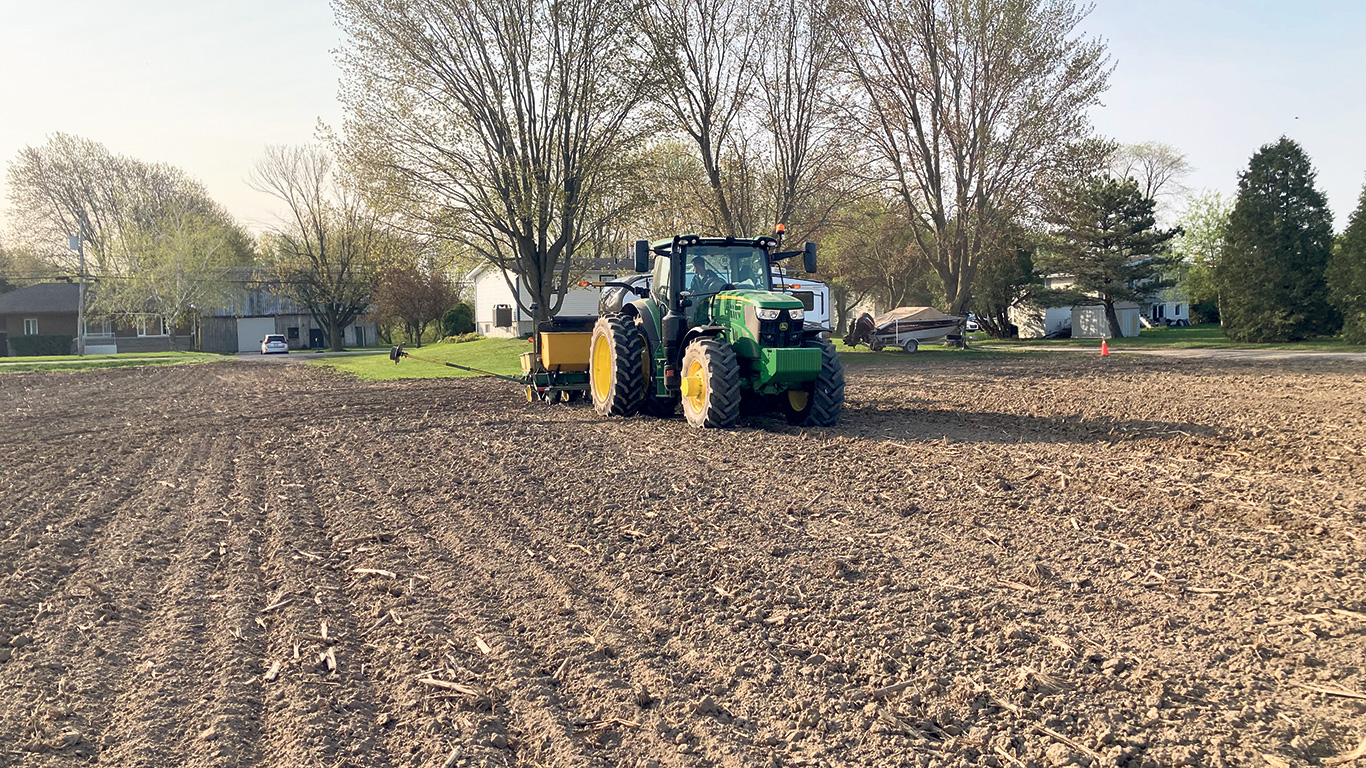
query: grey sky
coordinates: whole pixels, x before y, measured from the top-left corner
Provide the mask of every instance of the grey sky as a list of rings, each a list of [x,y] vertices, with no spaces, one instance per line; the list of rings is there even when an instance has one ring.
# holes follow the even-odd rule
[[[115,152],[175,164],[205,182],[213,196],[255,230],[274,220],[271,199],[249,189],[244,180],[265,145],[312,141],[319,120],[335,125],[340,119],[333,54],[339,38],[326,0],[0,0],[0,162],[7,164],[23,146],[41,144],[51,132],[64,131],[102,142]],[[1366,4],[1358,0],[1100,0],[1084,29],[1107,40],[1117,67],[1105,105],[1093,116],[1100,132],[1126,142],[1161,140],[1184,150],[1197,169],[1189,185],[1233,192],[1237,173],[1257,148],[1285,134],[1305,144],[1342,228],[1366,178],[1366,76]]]

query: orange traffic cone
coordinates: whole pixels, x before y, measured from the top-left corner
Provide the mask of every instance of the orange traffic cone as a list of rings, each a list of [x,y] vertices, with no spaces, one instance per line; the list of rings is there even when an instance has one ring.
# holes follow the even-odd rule
[[[1110,353],[1106,339],[1102,338],[1101,356],[1107,358],[1110,356]]]

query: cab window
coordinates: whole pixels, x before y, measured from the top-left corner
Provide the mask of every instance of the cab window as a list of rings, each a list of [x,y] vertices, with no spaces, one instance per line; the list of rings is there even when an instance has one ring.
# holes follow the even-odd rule
[[[654,266],[652,292],[658,302],[667,304],[671,274],[670,268],[672,259],[663,257],[655,257]]]
[[[727,286],[743,289],[769,289],[769,265],[767,251],[762,248],[720,245],[699,245],[686,250],[686,265],[688,290],[695,295],[715,294]]]

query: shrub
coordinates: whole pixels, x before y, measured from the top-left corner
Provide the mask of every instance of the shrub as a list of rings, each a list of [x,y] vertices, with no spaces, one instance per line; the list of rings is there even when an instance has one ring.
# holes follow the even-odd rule
[[[484,338],[481,334],[471,332],[447,337],[441,340],[441,343],[462,343],[480,340]]]
[[[475,315],[474,308],[466,303],[458,303],[442,316],[442,324],[443,336],[448,337],[470,334],[475,331]]]
[[[69,355],[73,353],[73,347],[74,337],[70,335],[56,334],[39,334],[10,337],[9,344],[15,356],[46,356]]]

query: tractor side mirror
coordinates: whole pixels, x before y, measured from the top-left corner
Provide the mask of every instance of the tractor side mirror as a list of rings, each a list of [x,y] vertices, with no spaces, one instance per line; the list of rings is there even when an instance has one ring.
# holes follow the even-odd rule
[[[638,273],[643,273],[649,271],[649,263],[650,249],[648,241],[642,240],[635,241],[634,262],[634,271]]]
[[[806,242],[804,248],[804,265],[805,271],[809,274],[817,273],[817,257],[816,244],[812,242]]]

